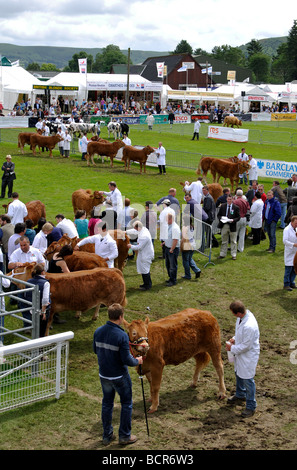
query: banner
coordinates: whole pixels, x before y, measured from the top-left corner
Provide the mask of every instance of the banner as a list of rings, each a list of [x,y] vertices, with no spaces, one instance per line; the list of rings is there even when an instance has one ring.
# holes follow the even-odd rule
[[[287,162],[271,160],[260,160],[256,159],[258,172],[258,177],[264,177],[274,179],[276,180],[281,179],[287,180],[291,177],[293,173],[297,173],[297,163],[293,162]]]
[[[82,59],[78,59],[79,71],[79,73],[87,73],[87,58],[80,58]]]
[[[296,121],[296,115],[297,113],[271,113],[271,121]]]
[[[158,62],[157,64],[156,62],[157,72],[158,78],[163,78],[164,74],[164,64],[166,63],[162,62]]]
[[[208,138],[220,140],[232,141],[237,142],[248,142],[249,129],[238,129],[230,128],[215,126],[208,126]]]

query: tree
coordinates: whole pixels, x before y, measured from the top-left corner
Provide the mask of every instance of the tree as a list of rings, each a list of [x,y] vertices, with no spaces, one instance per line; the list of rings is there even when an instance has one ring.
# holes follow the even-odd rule
[[[271,81],[277,83],[281,82],[282,83],[289,81],[288,60],[288,47],[287,43],[283,43],[278,47],[276,55],[272,58],[271,73]]]
[[[83,51],[79,52],[81,53],[75,53],[72,58],[68,63],[68,67],[67,65],[63,70],[65,72],[79,72],[79,68],[78,61],[79,58],[87,58],[87,72],[92,72],[92,68],[94,59],[93,60],[93,55],[87,53]]]
[[[254,73],[256,78],[257,83],[258,82],[267,82],[269,78],[270,66],[270,57],[266,55],[261,53],[257,53],[252,55],[249,61],[249,66]]]
[[[215,46],[212,50],[212,54],[215,59],[222,60],[231,64],[237,65],[238,66],[245,67],[246,63],[245,57],[241,49],[237,47],[233,47],[228,45],[224,45],[220,46]]]
[[[93,72],[101,73],[105,73],[110,71],[111,66],[114,64],[128,64],[128,57],[122,53],[118,46],[111,44],[104,48],[101,53],[96,54],[95,60],[93,68]]]
[[[201,48],[196,48],[193,53],[193,55],[208,55],[208,53],[204,50]]]
[[[261,44],[259,40],[252,39],[247,45],[248,60],[252,55],[256,54],[264,52]]]
[[[29,63],[26,69],[28,71],[40,71],[40,65],[37,63],[31,62],[33,63]]]
[[[55,64],[49,63],[43,63],[40,68],[41,71],[59,71],[59,70],[56,66]]]
[[[291,81],[297,79],[297,20],[294,20],[293,26],[289,32],[288,36],[287,45],[288,69],[289,75],[289,80]]]
[[[193,50],[190,44],[185,40],[181,40],[178,44],[175,49],[172,53],[172,54],[176,54],[187,53],[192,54],[193,52]]]

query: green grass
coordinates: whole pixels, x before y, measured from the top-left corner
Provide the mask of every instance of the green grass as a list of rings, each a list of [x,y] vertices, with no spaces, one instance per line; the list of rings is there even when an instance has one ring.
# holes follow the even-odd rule
[[[130,371],[133,384],[133,431],[139,438],[133,449],[161,450],[228,449],[296,449],[296,427],[291,425],[297,419],[296,400],[296,365],[290,363],[290,342],[297,339],[296,295],[282,290],[284,273],[282,231],[277,228],[277,249],[273,255],[266,254],[267,240],[255,247],[247,239],[245,251],[239,254],[235,263],[228,257],[218,261],[219,248],[214,249],[212,258],[215,265],[203,269],[206,259],[197,253],[193,256],[202,271],[200,280],[184,281],[182,263],[179,257],[178,284],[173,288],[164,287],[166,276],[162,261],[158,257],[161,253],[160,244],[155,242],[156,257],[151,270],[153,289],[148,292],[139,292],[138,287],[141,282],[134,261],[129,261],[124,270],[128,303],[124,314],[128,321],[148,315],[152,321],[188,307],[210,310],[218,320],[222,337],[222,354],[225,366],[225,383],[229,394],[234,392],[234,367],[227,362],[224,344],[234,332],[234,319],[228,308],[232,300],[240,298],[258,319],[261,335],[261,354],[256,378],[258,411],[248,423],[239,419],[239,409],[231,409],[224,403],[216,401],[218,383],[214,369],[211,364],[202,372],[198,388],[194,391],[188,388],[194,368],[193,359],[176,367],[165,367],[160,395],[160,407],[157,413],[149,416],[150,438],[147,438],[140,381],[134,369]],[[107,321],[107,310],[103,308],[96,323],[91,320],[92,312],[85,312],[80,320],[74,319],[74,312],[62,313],[68,323],[55,326],[51,334],[71,330],[76,334],[70,344],[69,371],[69,391],[58,400],[52,399],[0,414],[1,449],[103,450],[101,443],[101,390],[98,377],[97,359],[92,350],[92,339],[95,328]],[[17,176],[14,186],[23,202],[39,198],[46,205],[47,219],[53,221],[56,214],[60,212],[73,219],[71,193],[78,188],[106,190],[109,180],[115,180],[122,194],[130,198],[132,206],[150,199],[155,202],[173,186],[178,189],[177,198],[183,203],[183,193],[179,181],[196,180],[195,170],[169,167],[166,176],[157,176],[157,168],[148,168],[146,175],[140,175],[138,166],[133,164],[130,173],[124,171],[122,162],[116,162],[112,170],[107,163],[88,168],[77,153],[70,160],[60,159],[56,149],[52,160],[46,155],[33,157],[27,146],[24,157],[19,154],[15,143],[0,143],[0,156],[3,160],[7,153],[12,154]],[[161,139],[166,149],[188,152],[197,151],[197,165],[201,154],[231,156],[239,153],[241,145],[228,142],[208,141],[203,135],[198,143],[190,141],[192,125],[188,135],[131,130],[132,144],[156,146]],[[260,145],[247,143],[245,149],[256,157],[292,161],[296,160],[296,149],[275,145]],[[115,433],[118,428],[120,406],[117,398],[114,413]],[[259,124],[258,129],[268,128],[280,133],[287,125],[279,126]],[[263,180],[267,191],[272,185],[272,181]],[[148,382],[144,380],[145,394],[148,399]],[[117,440],[108,450],[118,449]],[[251,128],[257,128],[258,124],[250,123]],[[296,125],[291,132],[297,132]]]

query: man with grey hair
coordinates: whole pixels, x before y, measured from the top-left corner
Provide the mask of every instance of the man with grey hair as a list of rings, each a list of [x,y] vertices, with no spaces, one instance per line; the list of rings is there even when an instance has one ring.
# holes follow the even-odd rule
[[[237,230],[238,244],[237,249],[240,253],[244,251],[244,247],[246,231],[247,219],[249,219],[249,216],[250,206],[248,202],[244,196],[243,198],[243,192],[240,188],[236,192],[236,196],[234,199],[233,203],[239,207],[240,217],[239,221],[237,223]]]

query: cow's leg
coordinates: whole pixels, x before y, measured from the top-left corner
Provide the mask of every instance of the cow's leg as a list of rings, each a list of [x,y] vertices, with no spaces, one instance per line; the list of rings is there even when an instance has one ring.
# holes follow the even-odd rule
[[[98,319],[100,307],[100,304],[98,304],[95,309],[92,319],[94,321]]]
[[[113,158],[111,155],[110,160],[111,164],[110,162],[111,169],[113,166]]]
[[[163,369],[165,364],[162,362],[157,363],[152,367],[151,368],[151,381],[150,385],[151,393],[151,404],[150,408],[148,412],[150,413],[154,413],[158,409],[159,403],[159,392],[161,384],[162,378]]]
[[[223,363],[221,358],[221,354],[220,347],[214,347],[214,351],[210,351],[212,362],[216,370],[219,380],[219,398],[223,400],[226,396],[226,390],[224,380],[224,372]]]
[[[146,173],[146,163],[143,164],[144,169],[144,173]]]
[[[216,181],[216,173],[214,172],[212,172],[213,179],[213,183],[217,182]]]
[[[210,360],[210,356],[207,352],[203,352],[195,355],[194,358],[196,362],[196,365],[191,385],[189,385],[193,388],[197,387],[197,382],[199,378],[200,373],[208,364]]]

